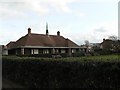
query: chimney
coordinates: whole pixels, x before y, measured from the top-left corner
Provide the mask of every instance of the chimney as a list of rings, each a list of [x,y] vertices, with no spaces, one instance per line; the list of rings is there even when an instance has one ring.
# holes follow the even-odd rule
[[[105,39],[105,37],[103,40],[104,43]]]
[[[60,31],[58,31],[57,34],[57,36],[60,36]]]
[[[48,27],[48,23],[46,23],[46,35],[49,35]]]
[[[46,31],[46,35],[49,35],[49,33],[47,29]]]
[[[31,28],[28,28],[28,35],[32,34],[31,33]]]

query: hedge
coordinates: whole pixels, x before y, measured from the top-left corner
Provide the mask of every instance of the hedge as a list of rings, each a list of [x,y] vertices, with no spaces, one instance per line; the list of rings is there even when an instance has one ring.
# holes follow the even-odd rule
[[[48,61],[30,60],[25,60],[21,61],[19,60],[15,60],[3,59],[3,77],[18,83],[22,85],[26,88],[120,88],[120,62],[114,63],[116,62],[73,62],[55,61]]]

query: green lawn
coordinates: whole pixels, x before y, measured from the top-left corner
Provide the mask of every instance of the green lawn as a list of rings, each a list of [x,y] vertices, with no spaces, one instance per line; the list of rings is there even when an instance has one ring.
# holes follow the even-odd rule
[[[2,56],[3,60],[5,59],[16,60],[24,61],[22,60],[37,60],[44,61],[42,60],[47,61],[56,61],[60,62],[58,61],[72,62],[120,62],[120,56],[118,55],[104,55],[100,56],[90,56],[78,57],[74,57],[60,58],[45,58],[31,57],[25,57],[11,56],[4,56],[3,57]]]

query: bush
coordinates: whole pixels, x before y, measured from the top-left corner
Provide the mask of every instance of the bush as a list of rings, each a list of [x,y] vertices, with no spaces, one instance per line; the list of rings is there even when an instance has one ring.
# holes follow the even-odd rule
[[[78,57],[85,56],[85,53],[81,52],[79,53],[73,53],[72,56],[74,57]]]
[[[63,57],[68,57],[68,54],[63,53],[63,54],[39,54],[27,55],[17,55],[20,57],[40,57],[43,58],[41,57],[47,58],[51,58],[52,56],[53,55],[61,55]]]
[[[118,63],[112,62],[78,62],[74,61],[74,62],[57,61],[53,61],[47,60],[49,61],[31,59],[21,60],[18,58],[15,59],[17,60],[13,60],[8,58],[3,58],[3,77],[19,83],[23,85],[28,88],[119,88],[120,86],[120,65],[119,61]]]

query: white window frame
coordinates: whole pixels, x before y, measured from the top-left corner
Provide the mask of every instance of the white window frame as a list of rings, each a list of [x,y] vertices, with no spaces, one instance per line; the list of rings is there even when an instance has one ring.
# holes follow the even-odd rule
[[[62,48],[61,53],[65,53],[66,52],[64,48],[63,50]]]
[[[44,54],[49,54],[49,49],[44,49]]]
[[[31,54],[39,54],[39,50],[37,49],[32,49],[31,52]]]
[[[34,49],[34,54],[39,54],[39,53],[38,49]]]
[[[72,49],[72,53],[75,53],[77,51],[74,49]]]

